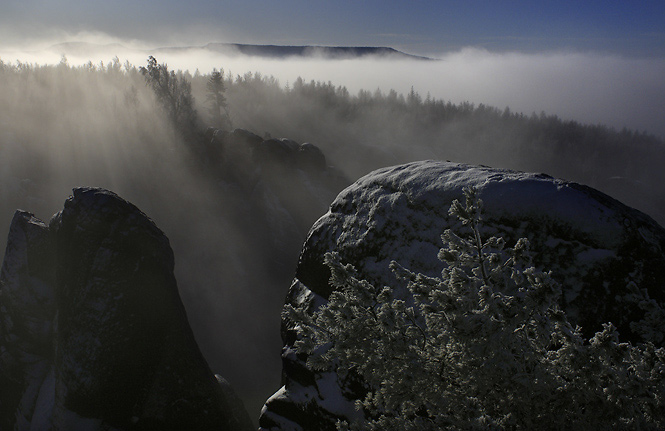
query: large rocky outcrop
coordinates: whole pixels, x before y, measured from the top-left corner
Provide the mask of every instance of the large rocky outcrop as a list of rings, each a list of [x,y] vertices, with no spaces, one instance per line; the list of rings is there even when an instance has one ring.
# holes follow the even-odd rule
[[[437,258],[441,232],[459,223],[447,214],[451,201],[462,198],[462,187],[475,185],[484,203],[484,236],[502,235],[510,245],[522,236],[530,239],[535,265],[551,271],[563,288],[562,305],[572,321],[582,326],[587,335],[599,330],[603,322],[612,321],[627,341],[640,338],[630,330],[629,322],[641,316],[638,304],[621,300],[630,282],[647,289],[652,298],[665,303],[665,230],[650,218],[591,188],[546,176],[442,162],[426,161],[382,169],[365,176],[343,191],[332,204],[329,211],[314,224],[302,251],[296,275],[287,297],[287,304],[312,310],[324,302],[330,293],[328,268],[323,264],[324,253],[335,250],[340,254],[342,261],[353,264],[364,278],[376,285],[400,284],[387,267],[392,259],[407,268],[433,276],[440,274],[443,264]],[[359,396],[352,383],[340,381],[339,376],[329,372],[313,373],[305,367],[304,358],[295,354],[293,322],[282,320],[284,348],[282,353],[284,386],[267,401],[260,419],[261,430],[334,429],[337,418],[348,418],[358,414],[354,409],[353,400]]]
[[[129,429],[206,429],[247,430],[252,428],[249,418],[227,383],[213,375],[199,350],[188,323],[173,273],[174,259],[167,237],[134,205],[103,189],[78,188],[66,202],[63,210],[54,216],[48,227],[27,212],[18,211],[12,221],[0,282],[1,331],[0,346],[0,429],[68,430]]]
[[[318,147],[310,143],[301,144],[288,138],[262,138],[252,132],[242,129],[235,129],[229,132],[219,129],[209,128],[203,138],[200,150],[207,172],[220,180],[225,187],[225,198],[238,191],[245,211],[241,218],[246,222],[251,220],[251,231],[259,233],[264,248],[269,238],[273,247],[273,255],[296,256],[312,222],[325,212],[329,204],[341,190],[351,183],[342,173],[328,164],[325,155]],[[290,271],[293,263],[288,261]]]

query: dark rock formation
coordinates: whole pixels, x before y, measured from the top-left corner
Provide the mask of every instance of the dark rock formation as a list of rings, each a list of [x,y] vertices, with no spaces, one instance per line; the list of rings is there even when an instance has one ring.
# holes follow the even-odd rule
[[[250,131],[243,129],[235,129],[230,132],[227,139],[230,145],[241,146],[245,146],[250,148],[254,148],[263,141],[263,138]]]
[[[342,192],[333,203],[329,211],[314,224],[302,251],[296,275],[286,301],[296,307],[318,307],[330,293],[328,268],[323,264],[324,253],[335,250],[340,254],[342,261],[353,264],[364,278],[376,285],[400,285],[388,267],[392,259],[411,270],[435,276],[440,274],[444,264],[437,259],[443,231],[459,224],[447,213],[452,201],[462,198],[462,187],[475,185],[484,203],[484,236],[501,235],[511,246],[520,237],[529,238],[535,265],[552,272],[563,288],[562,305],[572,322],[581,325],[587,335],[599,330],[603,322],[612,321],[626,340],[638,340],[638,335],[631,332],[629,323],[641,315],[638,305],[621,300],[631,282],[648,290],[651,297],[663,303],[665,299],[665,230],[647,216],[591,188],[546,176],[450,163],[427,161],[381,169],[362,178]],[[333,373],[313,373],[304,366],[304,358],[295,355],[293,322],[282,320],[284,386],[268,400],[260,418],[262,430],[335,429],[336,419],[357,416],[352,402],[360,396],[350,382],[343,382]]]
[[[292,280],[300,251],[310,227],[328,208],[332,201],[350,182],[340,171],[326,164],[322,153],[318,165],[307,156],[301,162],[300,147],[305,153],[316,152],[308,145],[298,145],[291,162],[284,164],[268,158],[260,163],[255,155],[259,145],[269,139],[264,131],[259,135],[243,129],[227,132],[216,128],[208,133],[210,152],[190,152],[195,179],[200,174],[202,181],[191,187],[191,197],[178,198],[179,210],[166,204],[163,209],[174,213],[162,216],[165,221],[180,219],[185,225],[165,226],[178,257],[177,277],[187,281],[180,294],[190,313],[190,323],[205,356],[213,369],[225,370],[249,410],[257,416],[265,400],[279,382],[281,365],[271,355],[282,347],[278,332],[280,311],[284,300],[285,288]],[[216,330],[231,321],[242,322],[242,334],[233,329]],[[225,334],[235,342],[220,344],[218,334]],[[188,210],[191,204],[196,205],[196,211]],[[233,305],[225,299],[233,297]]]
[[[52,239],[47,226],[27,212],[17,210],[11,224],[0,280],[0,430],[14,429],[14,423],[18,429],[26,429],[34,412],[41,385],[49,372],[54,354],[52,334],[54,317],[56,312],[53,281],[55,266]]]
[[[321,150],[315,145],[308,143],[303,143],[298,149],[296,156],[296,163],[299,168],[308,171],[321,171],[325,170],[327,165],[325,156]]]
[[[290,165],[294,164],[296,155],[299,149],[300,145],[294,141],[287,138],[277,139],[266,139],[256,147],[253,154],[254,158],[257,163],[278,163],[284,165]]]
[[[243,202],[238,208],[246,207],[246,213],[241,216],[243,220],[257,220],[252,225],[252,231],[257,232],[263,225],[269,230],[260,234],[263,243],[266,238],[271,238],[279,254],[296,256],[311,223],[324,213],[329,204],[340,191],[350,183],[338,170],[327,165],[325,155],[318,147],[310,143],[301,144],[288,138],[272,138],[264,139],[253,133],[243,129],[236,129],[230,132],[209,128],[205,134],[206,149],[205,160],[209,173],[222,181],[225,186],[225,198],[229,199],[231,189],[240,193],[239,200]]]
[[[2,310],[0,379],[4,382],[0,407],[2,429],[29,429],[214,429],[247,430],[252,428],[248,415],[237,403],[228,385],[220,385],[199,350],[188,323],[173,274],[174,260],[168,239],[138,208],[104,189],[76,189],[62,211],[54,216],[48,227],[27,213],[17,212],[11,227],[2,273],[0,299]]]
[[[205,132],[202,137],[201,154],[209,169],[222,172],[227,171],[230,167],[250,163],[257,166],[278,166],[294,169],[299,169],[312,173],[318,173],[326,171],[328,167],[324,153],[316,146],[310,143],[300,144],[288,138],[270,138],[264,139],[249,131],[242,129],[235,129],[230,132],[210,127]]]

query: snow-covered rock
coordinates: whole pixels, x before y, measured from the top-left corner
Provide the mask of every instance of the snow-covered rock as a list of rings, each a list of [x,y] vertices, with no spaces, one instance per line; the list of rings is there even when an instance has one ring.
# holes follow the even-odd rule
[[[17,212],[11,227],[3,266],[0,302],[2,308],[0,380],[10,383],[10,391],[3,388],[0,409],[2,429],[47,429],[62,430],[85,429],[222,429],[247,430],[252,428],[248,415],[239,405],[227,383],[221,386],[200,352],[190,328],[173,273],[174,260],[168,239],[138,208],[109,191],[79,187],[65,203],[64,209],[53,217],[48,227],[26,212]]]
[[[476,187],[483,202],[484,236],[501,235],[510,246],[520,237],[529,238],[535,266],[552,271],[554,278],[563,285],[562,305],[573,323],[581,325],[587,335],[599,330],[603,322],[612,321],[627,341],[640,339],[630,328],[629,323],[641,314],[637,303],[624,300],[629,282],[648,290],[650,297],[665,302],[665,230],[649,217],[591,188],[540,174],[532,174],[445,162],[425,161],[381,169],[362,178],[339,194],[327,213],[314,224],[302,251],[296,275],[286,300],[289,304],[299,307],[316,307],[324,302],[331,291],[328,281],[330,272],[323,262],[325,252],[337,251],[343,262],[353,264],[361,276],[376,285],[400,284],[387,266],[393,260],[411,270],[437,277],[444,265],[437,257],[443,231],[460,223],[447,213],[452,201],[463,198],[462,188],[466,186]],[[331,373],[313,373],[304,366],[303,357],[295,354],[293,322],[282,320],[284,386],[267,401],[260,419],[262,430],[334,429],[337,418],[348,417],[354,398],[362,395],[355,392],[352,384],[341,383]]]

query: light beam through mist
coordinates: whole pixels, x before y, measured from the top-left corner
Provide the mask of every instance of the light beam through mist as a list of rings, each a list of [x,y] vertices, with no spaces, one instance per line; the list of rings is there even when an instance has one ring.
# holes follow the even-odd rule
[[[478,142],[469,142],[469,131],[478,125],[471,119],[446,124],[438,131],[405,130],[417,123],[381,109],[352,112],[345,117],[319,100],[313,102],[285,90],[298,80],[331,82],[334,87],[345,86],[352,95],[364,90],[386,94],[392,89],[405,95],[411,91],[455,104],[468,101],[531,115],[543,112],[579,122],[637,129],[665,136],[665,60],[631,58],[585,53],[497,54],[471,48],[443,55],[436,61],[398,61],[385,58],[329,60],[323,58],[271,60],[241,56],[224,56],[206,49],[150,50],[137,44],[100,38],[97,45],[63,45],[52,48],[48,42],[35,49],[0,49],[0,195],[0,229],[6,232],[14,210],[22,207],[45,220],[58,210],[74,186],[99,186],[111,189],[146,212],[169,237],[174,249],[179,287],[195,334],[214,371],[223,374],[250,404],[250,416],[256,417],[258,408],[279,384],[279,314],[297,258],[297,250],[284,258],[265,246],[255,231],[266,228],[259,217],[252,218],[252,199],[274,202],[274,196],[253,196],[258,187],[248,180],[247,190],[232,182],[206,179],[157,105],[137,67],[145,65],[150,53],[171,69],[188,70],[200,115],[205,119],[205,78],[196,74],[222,68],[233,77],[255,72],[278,79],[281,85],[271,100],[269,87],[262,95],[244,94],[241,83],[226,93],[235,124],[262,135],[267,132],[320,146],[328,160],[353,179],[371,168],[423,158],[448,158],[457,161],[552,173],[573,172],[553,165],[546,152],[557,150],[546,138],[527,150],[544,153],[518,160],[520,130],[493,129]],[[659,160],[646,161],[625,169],[639,174],[660,169]],[[564,168],[587,169],[583,160],[564,161]],[[258,167],[248,164],[237,168],[253,173]],[[57,65],[44,68],[24,63]],[[611,154],[618,166],[624,162]]]

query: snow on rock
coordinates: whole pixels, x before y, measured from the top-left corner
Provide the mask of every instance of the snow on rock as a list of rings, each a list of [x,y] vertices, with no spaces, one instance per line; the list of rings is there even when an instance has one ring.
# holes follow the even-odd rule
[[[505,238],[509,246],[522,237],[529,238],[535,266],[551,271],[563,288],[562,305],[573,322],[582,326],[586,336],[601,328],[603,322],[612,321],[627,341],[639,339],[630,329],[629,323],[642,314],[636,304],[621,300],[631,282],[648,290],[651,298],[665,302],[665,230],[649,217],[589,187],[547,176],[446,162],[425,161],[381,169],[367,175],[340,193],[326,214],[314,224],[302,251],[295,278],[285,301],[295,306],[316,308],[330,293],[329,280],[330,272],[323,262],[325,252],[338,251],[343,262],[353,264],[364,278],[376,285],[399,284],[387,266],[393,259],[408,269],[438,277],[444,265],[437,258],[443,230],[458,226],[458,221],[447,213],[453,199],[463,200],[463,186],[476,186],[483,202],[484,236],[499,235]],[[282,357],[285,386],[266,402],[260,421],[261,430],[300,429],[287,424],[310,424],[305,429],[333,429],[343,407],[362,395],[354,392],[352,384],[331,385],[330,376],[311,372],[304,365],[304,358],[295,355],[292,348],[295,337],[293,322],[282,320],[282,337],[285,345]],[[302,398],[316,392],[316,397]]]
[[[138,208],[109,191],[79,187],[65,203],[64,209],[53,217],[48,227],[27,213],[17,211],[10,233],[3,267],[0,304],[3,308],[0,373],[3,385],[0,412],[0,428],[73,430],[122,429],[214,429],[247,430],[253,428],[245,410],[238,407],[229,385],[220,385],[199,350],[190,328],[173,273],[174,260],[168,239]]]

